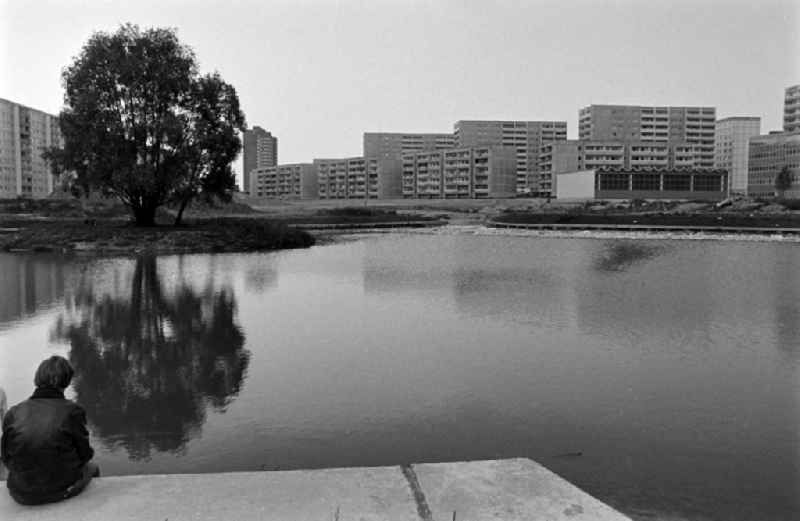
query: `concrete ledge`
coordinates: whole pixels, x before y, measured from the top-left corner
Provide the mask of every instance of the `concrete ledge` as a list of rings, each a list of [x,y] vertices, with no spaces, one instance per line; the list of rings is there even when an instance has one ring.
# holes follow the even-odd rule
[[[18,506],[7,493],[0,493],[0,519],[17,521],[72,520],[92,521],[125,520],[179,521],[188,520],[239,520],[412,521],[427,520],[450,521],[455,510],[457,520],[588,520],[621,521],[627,518],[529,459],[514,459],[460,463],[424,464],[405,467],[350,468],[298,471],[105,477],[94,480],[83,494],[61,503],[32,507]]]
[[[628,518],[531,460],[527,459],[512,459],[469,463],[423,464],[414,466],[421,487],[426,493],[426,498],[434,519],[448,521],[453,519],[466,521],[489,520],[588,520],[616,521]]]

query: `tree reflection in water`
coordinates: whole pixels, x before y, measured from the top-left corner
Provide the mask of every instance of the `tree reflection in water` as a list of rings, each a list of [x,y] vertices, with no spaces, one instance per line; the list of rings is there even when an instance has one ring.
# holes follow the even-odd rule
[[[129,298],[121,295],[96,297],[91,283],[83,283],[75,297],[75,313],[70,317],[61,317],[55,327],[55,336],[71,343],[69,358],[76,372],[74,386],[77,401],[85,407],[93,432],[111,448],[123,446],[131,459],[147,459],[152,451],[182,452],[188,440],[198,435],[205,420],[207,404],[221,412],[240,391],[251,355],[244,348],[244,335],[235,321],[236,308],[234,296],[230,290],[215,291],[211,283],[199,294],[189,285],[182,282],[174,292],[166,293],[158,275],[156,258],[136,259]]]
[[[646,243],[642,241],[632,240],[634,241],[614,241],[605,247],[601,255],[595,259],[594,264],[595,269],[602,272],[621,272],[626,270],[636,263],[655,257],[661,253],[662,249],[650,243]]]

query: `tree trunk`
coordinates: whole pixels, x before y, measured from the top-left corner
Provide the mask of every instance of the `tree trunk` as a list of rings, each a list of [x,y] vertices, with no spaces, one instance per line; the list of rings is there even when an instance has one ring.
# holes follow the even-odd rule
[[[182,222],[183,213],[191,199],[187,197],[182,200],[175,219],[174,222],[174,226],[180,226]]]
[[[134,214],[135,223],[137,226],[150,227],[155,226],[155,219],[156,207],[148,205],[143,205],[140,207],[135,207],[132,209]]]

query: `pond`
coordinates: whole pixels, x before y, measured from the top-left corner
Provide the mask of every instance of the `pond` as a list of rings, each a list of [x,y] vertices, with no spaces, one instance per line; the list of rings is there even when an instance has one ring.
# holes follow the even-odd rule
[[[800,513],[800,246],[777,242],[596,239],[393,233],[355,236],[334,244],[278,253],[95,259],[0,254],[0,382],[13,404],[29,396],[36,364],[51,353],[69,357],[77,373],[68,395],[86,407],[97,460],[106,475],[357,466],[529,456],[594,495],[637,519],[799,519]]]

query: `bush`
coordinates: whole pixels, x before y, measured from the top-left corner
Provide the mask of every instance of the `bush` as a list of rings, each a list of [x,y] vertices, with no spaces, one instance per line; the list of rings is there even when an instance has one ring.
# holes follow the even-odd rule
[[[781,205],[786,209],[793,211],[800,211],[800,199],[779,199],[774,202]]]
[[[396,210],[389,210],[365,207],[344,207],[342,208],[335,208],[322,211],[322,213],[335,216],[350,217],[364,217],[388,215],[395,215],[397,214]]]

